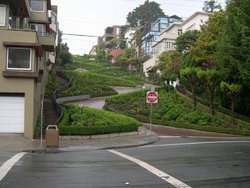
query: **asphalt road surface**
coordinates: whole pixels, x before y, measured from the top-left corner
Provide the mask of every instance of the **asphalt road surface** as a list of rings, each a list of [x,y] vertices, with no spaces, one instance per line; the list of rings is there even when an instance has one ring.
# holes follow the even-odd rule
[[[47,187],[51,188],[64,187],[79,187],[94,188],[105,187],[109,188],[123,187],[164,188],[169,187],[188,188],[190,187],[215,188],[250,188],[250,138],[204,138],[190,137],[186,138],[180,137],[170,137],[164,136],[156,144],[140,147],[109,150],[90,150],[74,152],[50,153],[19,153],[15,155],[12,153],[2,153],[0,150],[0,187],[8,188],[17,187]]]

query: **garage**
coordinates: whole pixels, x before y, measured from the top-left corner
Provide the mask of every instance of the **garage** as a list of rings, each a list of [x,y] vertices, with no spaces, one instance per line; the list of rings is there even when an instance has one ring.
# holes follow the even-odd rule
[[[24,133],[24,101],[25,101],[23,96],[0,96],[0,133]]]

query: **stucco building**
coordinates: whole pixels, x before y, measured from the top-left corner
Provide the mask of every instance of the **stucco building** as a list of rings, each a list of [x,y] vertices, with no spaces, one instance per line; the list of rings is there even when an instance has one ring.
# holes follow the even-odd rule
[[[58,29],[57,16],[57,7],[51,5],[51,0],[0,0],[0,85],[0,133],[22,133],[25,137],[32,138],[34,129],[44,96],[47,77],[51,64],[55,62],[55,56],[56,34]]]
[[[163,31],[161,33],[156,39],[153,45],[152,46],[152,55],[150,59],[143,63],[143,71],[146,77],[148,77],[148,73],[147,72],[158,63],[158,55],[159,55],[163,52],[169,51],[171,50],[175,50],[175,42],[178,37],[179,36],[183,33],[184,33],[190,30],[200,30],[202,25],[206,24],[209,18],[209,13],[203,12],[196,12],[193,14],[184,21],[182,22],[174,22],[171,24]]]

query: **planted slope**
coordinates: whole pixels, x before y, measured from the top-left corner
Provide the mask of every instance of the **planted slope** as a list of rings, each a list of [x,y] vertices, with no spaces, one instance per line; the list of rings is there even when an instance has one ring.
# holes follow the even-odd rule
[[[187,123],[207,125],[212,125],[216,126],[220,123],[217,119],[209,115],[194,109],[188,104],[181,100],[178,95],[173,92],[167,92],[162,88],[158,89],[159,95],[159,100],[158,104],[153,104],[153,110],[152,119],[157,122],[171,121]],[[105,108],[110,109],[116,110],[128,115],[133,116],[140,118],[145,121],[149,118],[150,110],[150,104],[146,104],[146,91],[137,91],[131,93],[110,97],[106,101]]]
[[[94,109],[86,107],[79,108],[78,106],[70,105],[66,105],[65,108],[65,112],[64,117],[60,125],[60,135],[93,135],[102,134],[115,133],[126,132],[137,131],[139,126],[140,125],[138,121],[132,118],[123,115],[110,112],[103,110]]]

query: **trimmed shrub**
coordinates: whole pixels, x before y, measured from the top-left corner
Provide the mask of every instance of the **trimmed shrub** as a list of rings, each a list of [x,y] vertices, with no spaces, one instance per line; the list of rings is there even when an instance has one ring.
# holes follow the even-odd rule
[[[126,132],[137,131],[140,124],[138,121],[130,117],[103,110],[94,109],[86,107],[79,108],[79,107],[72,105],[66,105],[64,112],[64,117],[59,127],[60,135],[93,135],[102,134],[117,133]]]

